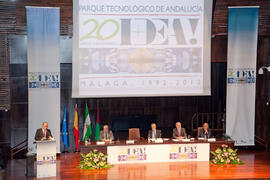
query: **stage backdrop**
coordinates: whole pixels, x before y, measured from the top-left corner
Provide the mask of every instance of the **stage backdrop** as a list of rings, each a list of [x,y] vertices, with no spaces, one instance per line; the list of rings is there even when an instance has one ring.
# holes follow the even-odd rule
[[[116,0],[73,0],[73,35],[72,70],[73,74],[72,89],[72,97],[78,98],[89,97],[123,97],[146,96],[163,96],[210,95],[210,55],[211,33],[212,5],[212,0],[182,0],[178,1],[172,0],[138,0],[134,1]]]
[[[256,70],[257,48],[258,20],[258,7],[229,7],[228,38],[228,49],[227,82],[227,90],[226,133],[232,137],[235,141],[235,145],[254,145],[255,113],[255,100]]]
[[[60,14],[60,8],[36,7],[26,7],[27,17],[27,45],[28,67],[28,96],[29,100],[28,141],[28,148],[32,148],[35,150],[33,142],[36,129],[41,128],[43,121],[47,121],[52,134],[56,140],[57,152],[60,152],[60,72],[59,49]]]

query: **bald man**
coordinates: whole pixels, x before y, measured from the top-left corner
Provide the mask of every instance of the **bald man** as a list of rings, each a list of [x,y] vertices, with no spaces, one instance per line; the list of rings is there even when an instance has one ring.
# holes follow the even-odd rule
[[[151,130],[148,131],[148,138],[154,138],[152,139],[161,138],[161,130],[156,129],[156,125],[157,124],[153,123],[151,125]]]
[[[103,127],[103,131],[100,131],[100,140],[105,141],[115,140],[114,139],[114,138],[113,134],[111,130],[109,130],[109,126],[108,125],[104,125]]]
[[[48,129],[48,122],[43,122],[42,124],[42,128],[37,129],[35,136],[35,140],[38,141],[42,140],[51,139],[52,137],[51,131]]]
[[[201,129],[200,137],[206,138],[210,138],[211,136],[211,129],[209,127],[208,123],[204,123],[203,126],[202,131]]]

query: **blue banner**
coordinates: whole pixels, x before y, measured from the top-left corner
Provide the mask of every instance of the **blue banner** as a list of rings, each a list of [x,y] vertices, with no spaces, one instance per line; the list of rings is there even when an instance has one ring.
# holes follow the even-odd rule
[[[43,121],[48,122],[48,127],[51,131],[53,136],[56,141],[56,151],[60,153],[60,126],[61,122],[60,111],[60,62],[59,57],[60,23],[60,8],[40,7],[33,7],[29,6],[26,7],[27,23],[27,46],[28,68],[28,95],[29,101],[28,144],[28,148],[34,150],[35,147],[33,143],[36,129],[41,128]]]
[[[226,128],[226,132],[235,141],[235,145],[240,146],[254,145],[255,121],[255,101],[256,79],[257,44],[258,28],[258,7],[245,7],[229,7],[228,28],[228,51],[227,74],[227,83]]]

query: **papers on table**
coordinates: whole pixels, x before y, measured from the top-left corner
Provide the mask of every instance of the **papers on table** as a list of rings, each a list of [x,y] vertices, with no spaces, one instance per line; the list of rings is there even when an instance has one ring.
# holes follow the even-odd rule
[[[96,144],[99,145],[105,145],[105,142],[101,141],[97,141]]]
[[[216,138],[208,138],[208,142],[215,142],[216,140]]]
[[[190,142],[190,139],[182,139],[182,142]]]
[[[199,137],[198,140],[204,140],[210,142],[215,142],[216,140],[216,138],[210,138],[206,139],[206,138]]]
[[[180,139],[182,140],[176,139],[172,139],[172,141],[177,142],[181,141],[184,142],[190,142],[192,140],[190,139]]]
[[[133,140],[128,140],[127,139],[126,144],[134,144],[135,141]]]
[[[157,138],[159,139],[154,139],[154,142],[157,143],[163,143],[163,139],[161,138]]]

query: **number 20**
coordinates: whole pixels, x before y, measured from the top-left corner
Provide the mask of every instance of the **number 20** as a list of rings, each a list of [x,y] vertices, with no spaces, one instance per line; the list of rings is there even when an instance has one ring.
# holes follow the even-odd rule
[[[85,35],[80,38],[81,41],[88,39],[92,39],[90,38],[101,40],[107,40],[115,36],[118,32],[120,28],[118,22],[112,19],[108,19],[104,21],[99,25],[99,23],[94,19],[89,19],[84,22],[83,21],[83,25],[85,25],[91,22],[95,23],[94,24],[94,27]],[[106,36],[102,36],[100,33],[102,29],[107,23],[113,23],[115,25],[116,29],[110,35]],[[95,32],[95,36],[94,34]]]

